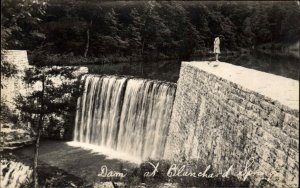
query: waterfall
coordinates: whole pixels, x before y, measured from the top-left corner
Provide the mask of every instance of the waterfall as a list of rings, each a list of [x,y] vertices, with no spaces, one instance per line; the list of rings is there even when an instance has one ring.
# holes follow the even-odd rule
[[[157,159],[163,156],[167,133],[170,121],[171,113],[175,92],[175,84],[151,80],[140,79],[112,76],[86,75],[81,79],[84,81],[84,94],[78,99],[74,135],[74,141],[73,145],[80,145],[84,144],[90,148],[97,148],[104,153],[109,155],[113,153],[119,158],[127,158],[122,156],[129,156],[139,161],[144,160],[149,158],[153,159]]]

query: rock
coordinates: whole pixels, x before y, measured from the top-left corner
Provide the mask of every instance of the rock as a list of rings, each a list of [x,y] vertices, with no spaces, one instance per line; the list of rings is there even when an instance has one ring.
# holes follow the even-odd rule
[[[0,134],[2,138],[1,141],[2,151],[5,150],[11,150],[19,148],[33,143],[34,139],[31,135],[30,137],[30,132],[24,129],[20,128],[11,128],[14,126],[7,124],[9,125],[5,127],[7,128],[2,128]]]

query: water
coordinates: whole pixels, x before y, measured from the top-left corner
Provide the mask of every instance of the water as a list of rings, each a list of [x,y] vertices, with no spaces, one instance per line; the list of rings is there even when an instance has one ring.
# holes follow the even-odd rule
[[[27,166],[20,162],[17,162],[4,159],[1,159],[0,172],[0,187],[13,188],[17,188],[21,187],[24,183],[29,182],[30,179],[32,174],[32,169],[28,166]]]
[[[113,155],[117,158],[139,162],[148,158],[157,159],[163,156],[170,119],[175,92],[175,84],[150,80],[129,78],[114,76],[105,76],[87,75],[82,78],[85,83],[84,93],[78,100],[78,107],[76,115],[75,125],[73,146],[82,146],[88,149],[97,150],[109,155]]]
[[[142,62],[138,62],[107,64],[99,65],[101,64],[89,65],[82,65],[88,67],[89,73],[92,74],[98,74],[121,75],[128,75],[133,76],[137,78],[151,79],[155,80],[159,80],[176,83],[179,77],[180,67],[181,61],[177,60],[168,60],[164,61],[156,61]]]
[[[242,55],[236,58],[229,61],[230,63],[248,68],[254,69],[260,71],[269,73],[297,80],[299,79],[300,61],[300,59],[292,56],[287,56],[282,54],[269,53],[257,51],[254,51],[249,54],[246,55]]]
[[[226,54],[221,52],[220,61],[221,61],[244,67],[253,69],[289,78],[293,79],[298,80],[299,76],[299,71],[300,67],[299,60],[299,56],[293,56],[286,54],[275,52],[265,53],[255,50],[243,53],[239,52],[230,53]],[[181,62],[180,60],[165,60],[167,61],[145,62],[117,63],[115,64],[93,65],[84,65],[89,68],[89,73],[96,74],[105,74],[124,75],[128,75],[141,78],[154,79],[162,80],[176,83],[179,77],[180,68]],[[197,56],[182,60],[183,61],[214,61],[215,58],[213,54],[203,54],[202,56]]]

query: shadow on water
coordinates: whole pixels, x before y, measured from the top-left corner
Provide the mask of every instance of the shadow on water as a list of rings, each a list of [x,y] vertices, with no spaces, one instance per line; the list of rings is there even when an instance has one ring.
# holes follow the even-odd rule
[[[138,166],[139,165],[116,159],[109,159],[105,156],[97,153],[93,153],[81,148],[69,146],[66,142],[52,141],[43,141],[40,146],[39,153],[39,160],[44,163],[54,166],[76,176],[84,179],[88,182],[99,182],[103,179],[97,175],[101,172],[101,167],[106,164],[107,169],[117,171],[119,172],[129,170]],[[26,147],[18,150],[18,155],[24,155],[30,157],[34,156],[33,150],[34,151],[33,147]]]
[[[139,78],[143,78],[147,79],[167,81],[176,83],[179,77],[180,67],[180,61],[178,60],[167,60],[169,61],[145,62],[120,63],[115,64],[93,65],[87,65],[85,66],[89,68],[89,73],[94,74],[101,74],[118,75],[122,75],[133,76]]]

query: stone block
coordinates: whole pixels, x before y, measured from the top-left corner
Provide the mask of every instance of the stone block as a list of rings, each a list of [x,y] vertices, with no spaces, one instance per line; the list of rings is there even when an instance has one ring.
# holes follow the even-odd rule
[[[265,76],[271,79],[273,75],[263,73],[241,67],[223,63],[216,68],[210,67],[206,63],[196,62],[183,62],[177,88],[169,134],[166,146],[167,153],[164,157],[174,160],[195,158],[202,161],[206,164],[219,168],[233,164],[241,171],[249,156],[257,157],[254,164],[257,174],[250,177],[254,186],[258,186],[262,182],[270,176],[268,184],[283,187],[292,187],[298,184],[296,176],[299,174],[299,121],[299,106],[290,101],[300,101],[295,89],[294,93],[283,93],[290,96],[289,100],[285,100],[286,96],[282,97],[275,96],[264,88],[271,88],[275,90],[282,90],[274,83],[265,83],[268,79],[258,79]],[[196,110],[200,104],[201,98],[205,98],[205,111],[200,117]],[[256,74],[257,84],[245,84],[248,77],[242,76]],[[274,79],[283,79],[278,82],[290,83],[295,81],[288,80],[274,75]],[[233,70],[227,71],[224,75],[224,70]],[[234,76],[236,70],[237,76]]]

